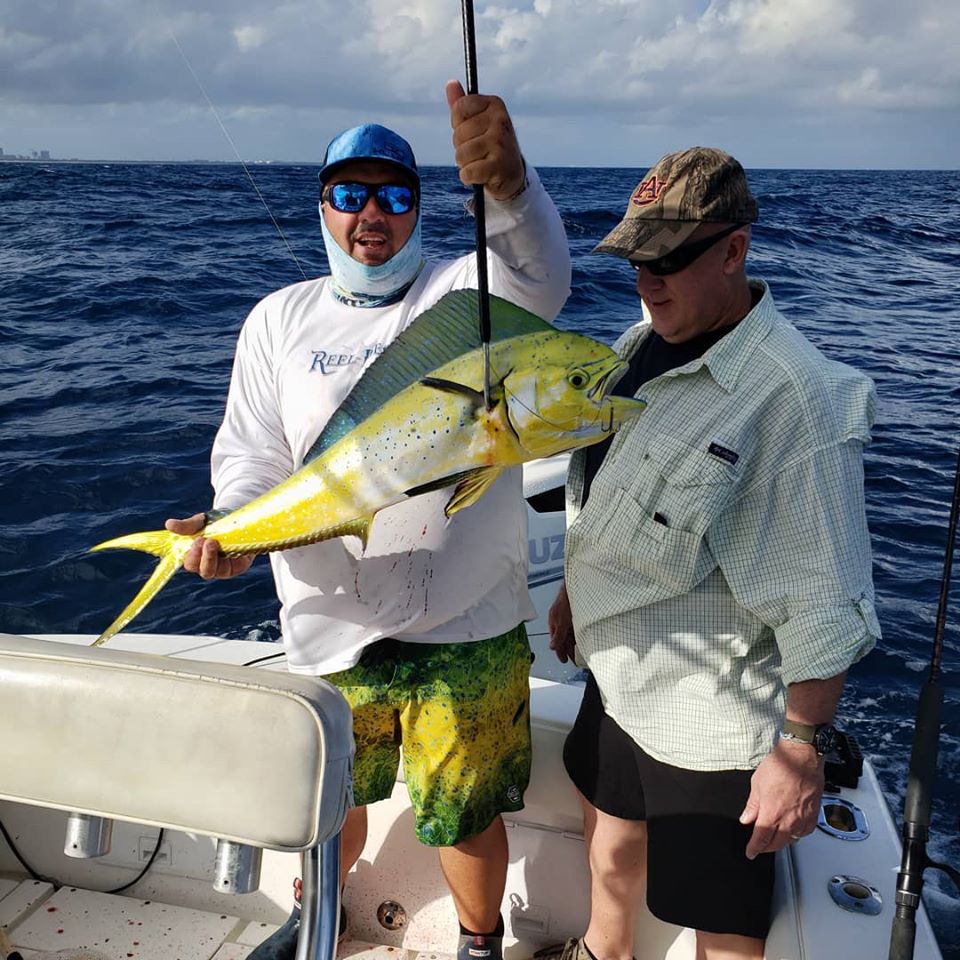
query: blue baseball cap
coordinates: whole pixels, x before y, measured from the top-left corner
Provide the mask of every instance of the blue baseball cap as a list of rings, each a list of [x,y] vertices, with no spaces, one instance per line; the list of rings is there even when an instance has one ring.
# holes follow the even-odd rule
[[[408,142],[391,130],[378,124],[366,124],[343,131],[332,139],[327,147],[319,177],[321,184],[325,184],[338,168],[347,163],[361,161],[374,161],[388,163],[401,170],[419,186],[419,177],[414,154]]]

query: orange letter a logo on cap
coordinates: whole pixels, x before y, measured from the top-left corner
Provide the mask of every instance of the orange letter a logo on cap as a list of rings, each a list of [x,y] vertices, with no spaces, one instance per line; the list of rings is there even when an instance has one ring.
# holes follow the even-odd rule
[[[655,175],[653,175],[640,183],[631,199],[631,203],[637,206],[645,206],[657,201],[662,193],[668,185],[668,181],[662,180]]]

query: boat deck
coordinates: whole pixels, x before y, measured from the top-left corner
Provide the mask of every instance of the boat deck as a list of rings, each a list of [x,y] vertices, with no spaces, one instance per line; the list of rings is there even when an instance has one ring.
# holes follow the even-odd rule
[[[300,858],[296,852],[265,849],[258,892],[234,897],[214,888],[215,835],[171,829],[161,844],[161,853],[144,876],[144,859],[152,853],[157,820],[116,819],[110,852],[87,860],[65,855],[66,809],[29,804],[11,796],[0,800],[0,820],[36,874],[59,878],[61,887],[28,879],[13,850],[0,841],[0,923],[25,960],[84,960],[83,948],[94,952],[86,960],[242,960],[284,920]],[[846,960],[887,955],[900,852],[898,834],[871,766],[865,762],[859,782],[828,794],[822,827],[777,855],[773,926],[766,945],[768,960]],[[535,763],[523,810],[505,817],[510,854],[502,913],[506,924],[505,953],[510,960],[523,960],[538,948],[581,933],[589,920],[589,885],[579,804],[561,762],[563,743],[577,709],[582,685],[531,678],[530,711]],[[341,960],[453,960],[450,954],[433,951],[456,943],[456,911],[433,850],[416,841],[405,783],[398,780],[391,797],[372,807],[367,842],[344,893],[354,936],[337,951]],[[193,637],[117,637],[118,643],[210,663],[247,663],[252,653],[250,642]],[[694,932],[665,924],[642,909],[636,932],[637,955],[658,960],[694,960]],[[924,910],[917,914],[916,960],[939,960],[940,954]],[[710,897],[690,864],[690,897]],[[381,907],[400,906],[404,923],[384,922]],[[134,882],[122,895],[98,892]],[[136,756],[127,768],[136,777],[142,765]],[[264,661],[264,669],[282,669],[280,662]],[[73,644],[91,639],[71,637]]]
[[[49,883],[0,877],[0,927],[5,927],[12,942],[26,960],[40,960],[60,951],[94,950],[114,960],[244,960],[257,945],[278,928],[273,924],[244,920],[239,917],[117,895],[64,886],[57,890]],[[447,955],[414,951],[346,939],[339,947],[337,956],[342,960],[448,960]]]

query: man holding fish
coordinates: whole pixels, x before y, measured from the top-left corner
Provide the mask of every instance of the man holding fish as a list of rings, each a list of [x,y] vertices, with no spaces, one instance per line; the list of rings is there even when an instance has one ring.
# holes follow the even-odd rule
[[[359,856],[366,840],[366,804],[388,797],[395,785],[400,741],[420,841],[436,847],[460,917],[460,957],[499,959],[508,846],[500,813],[520,809],[530,767],[528,684],[530,654],[523,623],[535,614],[526,590],[526,518],[519,470],[495,470],[449,479],[339,531],[352,534],[270,554],[281,605],[281,627],[290,670],[326,677],[338,685],[352,705],[355,719],[355,802],[342,835],[342,881]],[[215,511],[237,511],[291,476],[317,452],[315,442],[373,361],[417,318],[451,291],[477,286],[475,256],[435,264],[422,258],[420,180],[412,150],[405,140],[383,126],[367,125],[345,131],[330,142],[320,174],[320,216],[332,276],[293,285],[264,299],[251,311],[240,337],[226,412],[212,452]],[[563,223],[533,169],[524,163],[508,112],[499,97],[466,94],[454,80],[446,91],[461,182],[485,185],[490,291],[550,321],[569,294],[570,261]],[[418,385],[426,397],[408,430],[450,434],[445,401],[476,404],[476,389],[443,377]],[[190,545],[182,566],[206,578],[236,576],[249,567],[254,555],[223,553],[213,531]],[[296,907],[288,923],[251,954],[254,960],[294,957],[300,912]],[[361,454],[355,444],[328,469],[323,483],[351,489],[368,481],[350,471]],[[220,513],[166,523],[175,534],[195,535]],[[435,397],[439,420],[428,423],[427,406]],[[401,465],[406,439],[389,452]],[[386,457],[389,444],[381,438],[375,456]],[[379,474],[384,483],[403,467]],[[411,348],[433,349],[435,343],[417,342]]]

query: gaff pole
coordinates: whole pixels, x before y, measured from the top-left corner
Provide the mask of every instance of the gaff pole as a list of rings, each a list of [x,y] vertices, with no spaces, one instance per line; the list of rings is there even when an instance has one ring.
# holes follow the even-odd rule
[[[479,332],[483,352],[483,393],[486,410],[491,410],[490,385],[490,350],[491,330],[485,222],[484,187],[480,184],[474,184],[474,211],[476,231],[476,255],[478,278]],[[478,94],[474,13],[472,0],[461,0],[463,25],[465,68],[468,94]]]
[[[941,587],[929,676],[921,691],[916,716],[904,810],[902,859],[897,878],[895,901],[896,906],[891,931],[889,960],[913,960],[916,931],[916,913],[920,906],[924,871],[928,868],[938,869],[949,875],[960,890],[960,872],[948,865],[931,860],[926,853],[931,817],[931,804],[936,773],[941,718],[944,695],[939,679],[955,540],[960,512],[960,453],[958,457]]]

